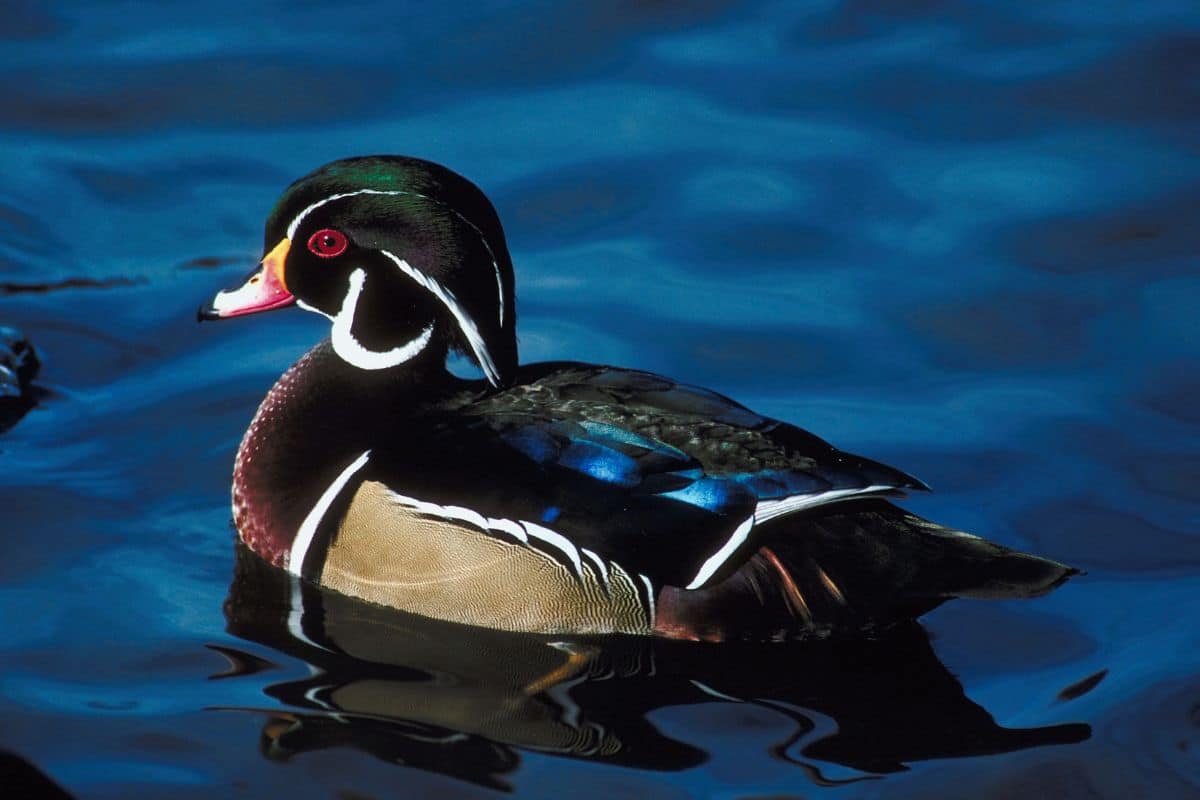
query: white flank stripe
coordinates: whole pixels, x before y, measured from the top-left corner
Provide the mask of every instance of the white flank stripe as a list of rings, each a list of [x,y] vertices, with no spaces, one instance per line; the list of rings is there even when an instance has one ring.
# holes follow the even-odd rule
[[[702,586],[746,540],[755,523],[755,517],[751,516],[741,523],[735,530],[730,538],[723,546],[704,562],[694,579],[686,588],[690,590],[696,589]]]
[[[646,588],[648,605],[648,614],[650,626],[653,627],[656,616],[656,605],[653,586],[649,578],[645,575],[639,573],[639,576]]]
[[[466,522],[482,530],[489,530],[488,521],[484,516],[473,510],[464,507],[452,506],[444,506],[443,513],[449,517]]]
[[[403,505],[421,513],[442,518],[455,519],[444,512],[444,507],[433,503],[401,495],[397,493],[389,491],[389,495],[392,500],[398,504]]]
[[[333,317],[331,340],[336,354],[346,362],[360,369],[375,370],[390,368],[409,361],[423,350],[429,343],[433,330],[432,322],[416,337],[410,341],[386,351],[380,352],[367,349],[354,336],[352,330],[357,303],[365,285],[365,272],[361,267],[350,273],[348,290],[338,314]]]
[[[576,573],[582,580],[583,572],[578,550],[568,539],[557,532],[528,521],[520,521],[530,536],[555,547],[568,557],[574,568]]]
[[[528,544],[530,537],[553,547],[564,554],[573,566],[578,577],[583,579],[583,569],[578,549],[562,534],[531,522],[485,517],[474,510],[455,506],[444,506],[399,494],[389,489],[388,494],[392,501],[424,514],[450,520],[467,522],[484,530],[501,531],[515,538],[524,544]],[[597,558],[594,553],[589,555],[593,558]]]
[[[290,551],[287,569],[293,575],[300,576],[305,556],[311,545],[314,536],[326,512],[354,474],[360,470],[367,462],[371,451],[367,449],[339,474],[320,497],[299,528]]]
[[[581,547],[580,552],[595,564],[604,587],[608,591],[610,588],[610,581],[608,569],[603,560],[595,552]]]
[[[318,201],[303,209],[290,223],[287,230],[287,237],[294,241],[298,229],[308,215],[313,211],[331,202],[349,197],[364,195],[408,195],[422,198],[445,208],[456,216],[478,234],[492,260],[497,282],[499,301],[499,322],[503,326],[505,315],[505,305],[503,281],[499,265],[487,239],[479,228],[456,209],[441,201],[421,193],[402,190],[388,190],[362,189],[355,191],[335,194]]]
[[[452,293],[437,281],[414,268],[404,260],[386,250],[379,251],[391,260],[405,273],[437,297],[454,316],[490,383],[499,386],[498,372],[483,339],[473,319],[468,316]]]
[[[528,536],[522,526],[518,522],[507,519],[488,518],[488,529],[499,530],[509,534],[522,543],[528,543]]]
[[[896,486],[873,485],[863,488],[842,489],[813,494],[803,494],[772,500],[761,501],[755,506],[754,521],[760,523],[788,514],[814,507],[870,495],[896,491]]]

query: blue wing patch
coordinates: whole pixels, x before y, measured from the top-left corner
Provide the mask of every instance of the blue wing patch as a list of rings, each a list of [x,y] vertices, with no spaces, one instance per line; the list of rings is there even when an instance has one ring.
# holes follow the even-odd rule
[[[636,486],[642,480],[638,464],[634,459],[620,452],[590,441],[573,441],[561,450],[557,459],[557,464],[603,482],[628,487]]]
[[[829,482],[817,476],[804,472],[784,470],[765,470],[759,472],[734,474],[729,477],[748,489],[760,500],[775,499],[797,495],[822,492],[831,488]]]
[[[707,474],[694,459],[675,447],[612,424],[589,421],[574,422],[543,420],[521,420],[515,425],[511,420],[500,436],[506,443],[538,464],[563,468],[611,486],[630,489],[640,496],[652,495],[689,505],[714,514],[739,513],[760,501],[820,492],[842,487],[836,473],[819,475],[797,470],[768,470],[721,475]]]
[[[695,462],[677,449],[612,425],[597,423],[571,423],[538,420],[527,424],[508,427],[500,433],[506,443],[538,464],[565,468],[602,482],[628,488],[641,484],[644,475],[663,471],[663,462],[669,462],[670,466],[688,466]]]
[[[680,489],[662,493],[660,496],[695,506],[715,514],[723,514],[735,508],[742,507],[754,500],[750,492],[736,482],[720,478],[703,477]]]
[[[505,442],[537,463],[546,463],[555,459],[560,451],[560,445],[550,432],[539,426],[526,426],[518,428],[513,428],[503,432],[502,437]]]

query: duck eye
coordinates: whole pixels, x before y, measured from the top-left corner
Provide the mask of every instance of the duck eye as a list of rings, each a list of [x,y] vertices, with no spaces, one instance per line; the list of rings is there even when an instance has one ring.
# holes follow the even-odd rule
[[[342,232],[332,229],[323,229],[314,233],[308,241],[308,249],[314,254],[322,258],[332,258],[340,255],[348,248],[348,239]]]

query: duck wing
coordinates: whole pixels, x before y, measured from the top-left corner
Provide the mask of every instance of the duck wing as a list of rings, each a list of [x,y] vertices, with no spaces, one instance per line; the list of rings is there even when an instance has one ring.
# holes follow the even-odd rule
[[[728,578],[757,549],[760,532],[776,519],[843,501],[927,489],[919,480],[886,465],[844,452],[800,428],[761,416],[720,394],[644,372],[572,363],[549,363],[524,368],[515,385],[502,391],[464,397],[442,419],[433,414],[391,459],[376,451],[371,472],[395,489],[397,501],[429,514],[458,515],[491,535],[523,538],[529,546],[541,548],[579,574],[586,563],[615,564],[656,584],[698,589]]]

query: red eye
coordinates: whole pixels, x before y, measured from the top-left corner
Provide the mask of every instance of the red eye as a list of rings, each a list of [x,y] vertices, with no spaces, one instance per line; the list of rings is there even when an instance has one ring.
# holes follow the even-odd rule
[[[332,229],[322,229],[313,234],[308,241],[308,249],[314,254],[322,258],[332,258],[340,255],[348,248],[348,239],[342,232]]]

